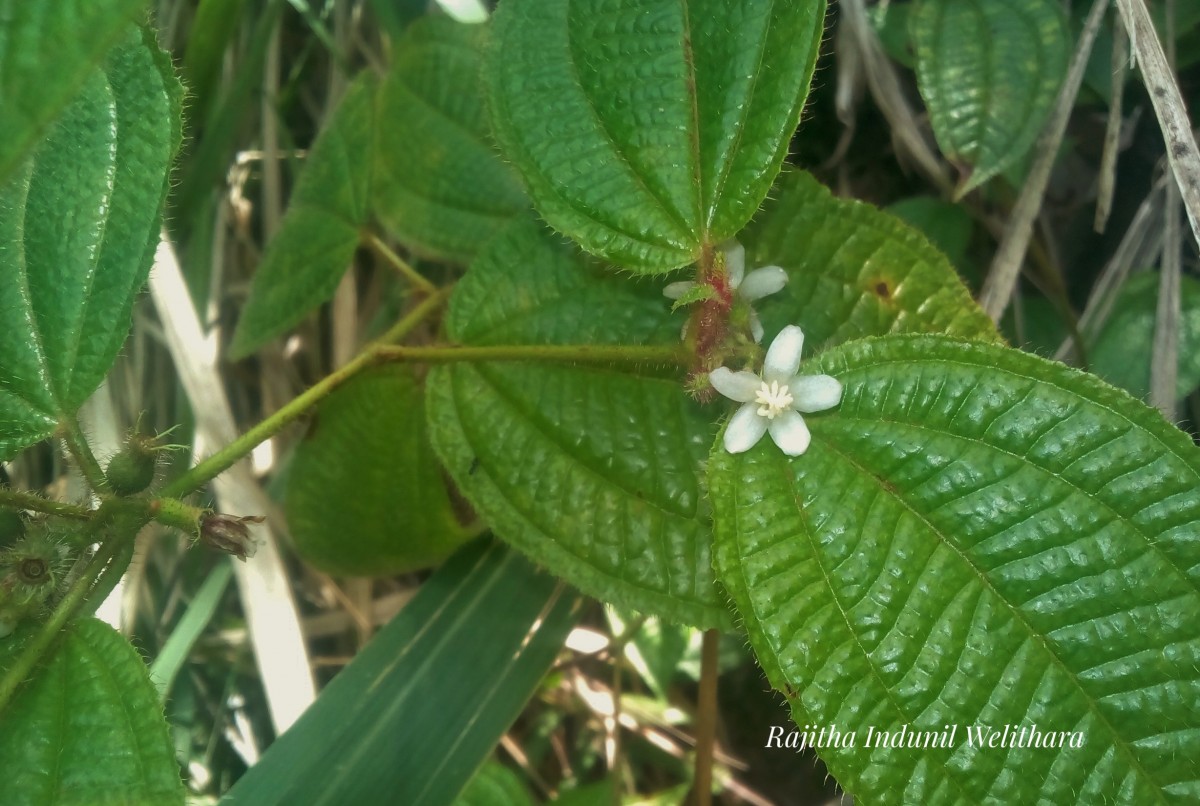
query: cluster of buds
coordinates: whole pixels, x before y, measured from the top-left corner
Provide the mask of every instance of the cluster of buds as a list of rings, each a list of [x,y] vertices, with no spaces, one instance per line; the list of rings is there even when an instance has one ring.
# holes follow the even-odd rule
[[[727,344],[745,338],[743,334],[747,329],[755,344],[763,338],[763,326],[752,306],[755,301],[783,289],[789,279],[785,270],[774,265],[757,268],[747,273],[744,247],[736,241],[728,241],[708,259],[701,261],[697,279],[674,282],[664,288],[664,296],[675,301],[675,307],[693,305],[691,317],[684,327],[683,338],[689,342],[697,359],[693,371],[692,391],[702,399],[712,394],[706,380],[707,372],[721,363]]]
[[[58,592],[70,567],[69,547],[44,528],[39,527],[0,552],[0,638],[11,634],[21,622],[28,618],[42,614],[53,595]]]

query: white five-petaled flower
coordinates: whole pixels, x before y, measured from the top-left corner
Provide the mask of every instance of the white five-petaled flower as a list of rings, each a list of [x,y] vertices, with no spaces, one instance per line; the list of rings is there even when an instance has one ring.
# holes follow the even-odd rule
[[[768,348],[761,377],[749,371],[734,371],[721,366],[709,374],[710,383],[721,394],[743,404],[731,419],[724,435],[724,447],[731,453],[741,453],[752,447],[768,432],[778,447],[788,456],[799,456],[807,450],[810,442],[810,433],[801,414],[825,410],[836,406],[841,400],[842,384],[830,375],[797,376],[804,338],[800,327],[787,326],[776,337]]]
[[[725,264],[730,286],[740,299],[750,303],[781,290],[788,283],[788,276],[782,267],[774,265],[758,268],[748,273],[745,272],[745,248],[737,241],[729,241],[721,247],[725,257]],[[666,297],[673,300],[679,299],[697,284],[693,281],[679,281],[667,285],[663,292]],[[749,319],[751,329],[755,342],[760,342],[763,335],[763,328],[757,314],[750,307]]]

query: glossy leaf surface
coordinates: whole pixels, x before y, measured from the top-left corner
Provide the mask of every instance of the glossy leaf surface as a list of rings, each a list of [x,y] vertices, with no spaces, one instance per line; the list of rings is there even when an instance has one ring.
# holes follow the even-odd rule
[[[168,170],[180,139],[180,85],[149,34],[131,27],[100,68],[91,73],[79,94],[32,154],[0,189],[0,363],[0,461],[52,434],[61,416],[72,415],[105,377],[128,334],[132,303],[147,277],[158,235]]]
[[[133,803],[152,805],[183,804],[184,792],[158,696],[149,679],[144,661],[125,639],[101,621],[90,619],[72,624],[48,662],[18,694],[0,718],[0,770],[0,803],[48,806],[98,806]]]
[[[45,132],[85,83],[89,75],[145,6],[144,0],[72,0],[50,4],[17,0],[4,0],[0,5],[0,96],[4,100],[4,111],[0,118],[0,185],[5,184],[37,145]]]
[[[505,0],[495,16],[491,53],[485,70],[496,136],[506,156],[523,175],[538,211],[555,228],[612,263],[637,272],[661,272],[696,261],[705,245],[715,245],[736,234],[755,213],[780,168],[807,94],[823,26],[825,3],[703,0]]]
[[[1012,165],[1026,153],[1041,129],[1064,77],[1071,43],[1061,5],[1055,0],[921,0],[911,18],[911,32],[916,50],[918,86],[928,108],[936,139],[947,157],[959,163],[964,175],[958,193],[966,193]]]
[[[789,699],[797,722],[857,730],[857,745],[819,751],[841,783],[862,799],[930,803],[1187,802],[1200,795],[1200,677],[1200,592],[1200,457],[1189,439],[1146,406],[1093,377],[1008,348],[923,336],[860,341],[834,348],[801,370],[831,373],[845,384],[843,402],[833,411],[808,417],[814,438],[807,454],[790,460],[765,440],[741,456],[714,450],[709,477],[717,535],[717,564],[770,679]],[[1082,733],[1082,746],[983,746],[968,741],[968,726]],[[880,731],[939,732],[953,724],[960,731],[950,746],[867,747],[867,727]]]
[[[428,410],[434,444],[459,488],[500,536],[591,595],[680,621],[707,626],[727,623],[727,612],[713,582],[710,550],[711,536],[697,472],[715,430],[711,415],[689,399],[680,382],[667,373],[619,367],[493,362],[436,367],[427,378]],[[451,339],[471,345],[554,344],[677,344],[681,319],[672,316],[658,284],[634,283],[582,258],[577,250],[529,219],[519,221],[489,246],[456,288],[446,325]]]
[[[766,342],[788,323],[802,326],[810,347],[806,352],[860,337],[910,332],[941,332],[970,339],[999,340],[991,321],[977,305],[947,259],[922,234],[869,204],[835,197],[809,174],[791,170],[782,175],[771,200],[743,235],[749,266],[781,265],[790,275],[787,287],[755,304],[766,328]]]

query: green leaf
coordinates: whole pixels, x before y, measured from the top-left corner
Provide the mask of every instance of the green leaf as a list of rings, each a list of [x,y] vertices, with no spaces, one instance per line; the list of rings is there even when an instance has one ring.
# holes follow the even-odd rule
[[[1112,312],[1089,353],[1092,370],[1103,378],[1143,399],[1149,391],[1159,284],[1159,272],[1138,272],[1129,278],[1120,291]],[[1200,281],[1186,275],[1181,278],[1181,312],[1178,353],[1177,396],[1181,399],[1200,386]]]
[[[72,624],[48,663],[17,695],[3,715],[3,728],[0,732],[0,803],[64,806],[103,806],[107,804],[183,804],[184,792],[159,699],[148,678],[144,661],[124,638],[102,622],[90,619]]]
[[[530,206],[516,173],[499,159],[492,146],[480,79],[481,53],[487,26],[459,24],[446,17],[427,17],[413,24],[395,46],[395,62],[380,90],[378,150],[375,159],[374,201],[380,223],[410,248],[437,257],[466,262],[513,217]]]
[[[789,170],[782,175],[771,200],[744,235],[749,266],[781,265],[791,277],[786,288],[756,304],[769,339],[787,324],[801,325],[811,346],[830,345],[865,336],[912,332],[946,333],[970,339],[999,340],[993,325],[972,298],[946,257],[930,244],[922,234],[866,203],[836,198],[807,173]]]
[[[165,56],[152,43],[151,34],[129,27],[123,40],[107,56],[102,70],[92,71],[78,96],[38,146],[37,152],[0,189],[0,317],[0,423],[0,462],[53,433],[61,416],[73,414],[107,374],[129,331],[132,302],[146,279],[157,242],[168,169],[180,139],[180,87]]]
[[[170,696],[177,676],[187,661],[195,645],[216,614],[229,583],[233,577],[232,558],[224,557],[204,575],[203,582],[190,600],[183,615],[174,626],[158,650],[150,667],[150,677],[160,698],[165,701]]]
[[[935,136],[944,153],[964,170],[964,177],[956,194],[960,196],[976,188],[1020,158],[1034,142],[1043,125],[1065,75],[1070,46],[1065,18],[1058,0],[921,0],[910,22],[916,51],[918,87],[929,109]]]
[[[492,47],[485,72],[496,134],[503,151],[524,176],[535,205],[548,222],[596,254],[636,272],[661,273],[697,260],[703,249],[735,235],[757,210],[781,166],[807,94],[823,29],[825,3],[703,0],[506,0],[495,15]]]
[[[339,673],[300,720],[271,746],[260,761],[227,794],[221,803],[267,806],[274,804],[394,803],[418,806],[449,805],[513,722],[546,673],[578,617],[581,599],[506,547],[481,540],[461,550],[424,584],[414,599]]]
[[[899,336],[850,343],[825,353],[801,371],[833,373],[846,388],[839,408],[808,418],[814,438],[807,454],[790,460],[766,440],[741,456],[714,450],[709,477],[716,529],[716,561],[768,678],[788,696],[796,722],[855,732],[856,746],[818,750],[837,780],[863,801],[933,803],[1188,802],[1200,796],[1200,677],[1200,456],[1189,438],[1147,407],[1091,376],[1013,349],[930,336]],[[967,726],[1035,726],[1043,733],[1080,732],[1082,747],[971,747]],[[867,748],[866,731],[938,731],[958,725],[953,746]]]
[[[509,768],[495,762],[489,762],[479,770],[471,781],[455,801],[456,806],[533,806],[533,801],[519,776]]]
[[[951,264],[961,272],[966,268],[965,259],[973,228],[971,216],[963,206],[929,196],[914,196],[893,203],[886,208],[886,212],[890,213],[924,234],[935,247],[945,255]]]
[[[467,534],[455,516],[449,493],[426,434],[423,391],[409,366],[391,366],[359,376],[330,395],[318,408],[313,427],[298,447],[289,471],[286,510],[292,537],[301,556],[327,573],[361,576],[390,575],[429,567],[442,561],[465,541]]]
[[[671,307],[672,312],[693,304],[709,300],[716,298],[716,292],[712,285],[705,284],[695,284],[674,301]]]
[[[278,232],[271,241],[256,272],[251,291],[230,347],[232,355],[242,358],[303,320],[311,310],[332,297],[358,246],[362,228],[369,222],[370,166],[375,115],[372,101],[377,85],[370,73],[364,73],[353,83],[312,148]]]
[[[205,121],[216,100],[215,91],[219,81],[225,55],[247,9],[242,0],[199,0],[188,30],[186,47],[182,58],[181,71],[189,91],[190,120],[194,126]]]
[[[1000,324],[1002,332],[1012,345],[1021,349],[1047,357],[1052,357],[1069,333],[1062,314],[1051,300],[1039,293],[1029,293],[1014,298],[1013,304],[1009,306]],[[1021,327],[1016,327],[1019,316]]]
[[[462,492],[497,534],[589,594],[642,611],[701,626],[728,625],[728,614],[713,581],[708,518],[697,473],[714,431],[710,416],[688,398],[680,382],[660,373],[619,367],[588,367],[494,361],[438,367],[427,377],[428,409],[433,444]],[[616,277],[531,220],[522,218],[490,244],[455,290],[446,324],[451,339],[468,345],[603,344],[648,345],[678,343],[680,319],[671,317],[659,286]]]
[[[665,624],[655,619],[649,619],[637,632],[633,639],[625,648],[626,657],[643,678],[657,697],[666,702],[668,698],[670,685],[695,633],[689,628],[677,625]]]
[[[0,185],[8,182],[33,150],[54,120],[73,99],[96,66],[146,5],[144,0],[81,0],[53,4],[5,0],[0,5],[0,102],[4,111],[0,118]]]

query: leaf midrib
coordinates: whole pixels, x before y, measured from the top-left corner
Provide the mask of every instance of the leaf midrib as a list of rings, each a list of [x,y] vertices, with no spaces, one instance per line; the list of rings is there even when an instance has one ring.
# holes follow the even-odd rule
[[[563,19],[566,24],[564,39],[568,56],[567,60],[574,86],[578,89],[579,95],[585,102],[596,131],[600,133],[608,143],[614,156],[626,169],[635,182],[669,219],[680,227],[680,232],[694,238],[698,236],[673,206],[666,203],[658,194],[651,190],[645,179],[619,145],[600,114],[593,99],[584,88],[580,74],[570,24],[572,0],[563,0],[565,6]],[[645,242],[619,230],[624,237],[641,242]],[[603,225],[612,229],[610,224]]]
[[[29,270],[26,244],[27,222],[29,213],[28,198],[35,171],[32,164],[22,184],[22,196],[20,201],[21,215],[18,236],[19,251],[16,257],[18,274],[17,283],[18,292],[24,305],[24,316],[29,328],[30,340],[34,353],[41,385],[57,408],[62,408],[58,390],[51,379],[44,339],[41,333],[40,322],[34,308],[31,288],[29,282]],[[41,411],[37,403],[19,392],[18,396],[25,400],[31,408]],[[53,418],[58,412],[43,412],[48,417]]]
[[[1113,509],[1111,505],[1077,484],[1049,469],[1035,463],[1026,457],[979,438],[959,433],[952,433],[916,423],[876,417],[867,418],[839,413],[837,418],[867,423],[879,423],[935,433],[940,436],[962,440],[1006,455],[1034,469],[1061,481],[1065,485],[1102,506],[1118,520],[1129,523],[1130,528],[1143,539],[1148,549],[1159,557],[1163,563],[1179,574],[1187,587],[1200,598],[1200,581],[1193,579],[1159,548],[1157,541],[1140,526]],[[994,374],[1004,373],[1016,378],[1051,387],[1069,396],[1077,398],[1097,406],[1125,422],[1131,429],[1151,438],[1165,451],[1193,472],[1196,486],[1200,488],[1200,474],[1192,464],[1157,437],[1153,432],[1130,419],[1122,413],[1095,399],[1059,385],[1047,379],[1019,373],[1005,367],[992,366],[987,369]],[[868,368],[889,365],[942,364],[969,368],[976,373],[982,368],[977,364],[940,358],[876,359],[870,364],[859,365],[845,374],[850,375]],[[827,437],[833,442],[831,435],[820,435]]]
[[[1038,644],[1088,705],[1092,716],[1110,733],[1112,746],[1119,749],[1127,759],[1131,769],[1157,793],[1157,803],[1166,803],[1161,788],[1133,753],[1130,744],[1126,742],[1100,708],[1097,701],[1082,685],[1077,675],[1051,647],[1042,633],[1033,628],[1021,610],[994,587],[990,578],[942,531],[917,510],[896,490],[889,490],[885,481],[861,465],[852,457],[838,448],[833,441],[814,434],[814,440],[823,444],[865,478],[869,478],[879,487],[881,494],[894,500],[907,512],[919,522],[944,546],[954,553],[971,570],[981,586],[987,589],[1025,631],[1027,637]],[[848,619],[845,625],[858,646],[858,634]],[[794,477],[789,462],[788,480],[795,494]],[[874,671],[875,664],[870,654],[866,652],[866,657]],[[876,675],[884,690],[890,692],[887,685]],[[836,588],[830,586],[831,596],[836,600]],[[839,610],[845,618],[845,611],[838,603]],[[814,554],[820,564],[819,555]]]
[[[579,554],[573,546],[555,540],[549,531],[527,512],[517,508],[510,498],[493,482],[494,489],[511,511],[535,529],[543,540],[550,542],[573,561],[585,565],[590,574],[624,588],[627,597],[631,591],[659,602],[673,604],[677,614],[685,610],[698,610],[708,618],[707,624],[721,624],[725,612],[718,603],[693,596],[686,596],[676,593],[649,589],[596,565],[592,559]],[[542,436],[564,455],[601,482],[616,488],[626,497],[647,504],[660,511],[664,523],[671,521],[690,523],[704,531],[704,524],[695,516],[688,517],[665,509],[648,498],[637,498],[603,474],[578,460],[573,454],[565,450],[554,440],[543,433]],[[459,408],[458,392],[452,382],[448,394],[454,405],[454,418],[467,443],[474,451],[476,443],[468,437]],[[498,397],[505,399],[498,390],[495,383],[478,371],[482,364],[471,365]],[[715,575],[709,578],[710,585],[715,583]],[[692,583],[698,582],[692,572]],[[703,586],[695,585],[697,591]]]

